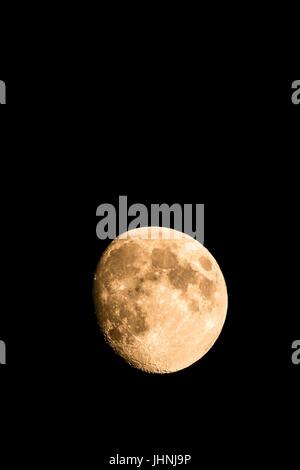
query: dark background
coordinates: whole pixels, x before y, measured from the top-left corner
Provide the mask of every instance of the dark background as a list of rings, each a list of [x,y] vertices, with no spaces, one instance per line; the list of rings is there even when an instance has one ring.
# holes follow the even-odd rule
[[[222,75],[222,79],[209,76],[182,75],[149,69],[130,75],[130,65],[121,75],[107,66],[104,74],[79,75],[75,83],[63,78],[58,86],[52,87],[48,77],[0,77],[7,81],[8,99],[5,117],[1,124],[6,140],[5,155],[10,164],[3,178],[9,181],[8,194],[18,193],[18,207],[23,206],[18,217],[19,231],[12,248],[17,258],[8,284],[13,287],[8,311],[1,316],[1,338],[7,341],[7,367],[1,369],[2,390],[7,398],[7,439],[13,439],[15,422],[19,438],[25,434],[24,455],[40,462],[38,454],[42,449],[50,462],[68,464],[76,462],[87,468],[102,468],[112,454],[149,456],[153,453],[192,453],[193,466],[227,464],[234,465],[282,462],[286,466],[296,462],[297,382],[300,370],[291,363],[291,343],[298,338],[297,274],[293,268],[298,258],[297,158],[300,108],[291,103],[291,80],[259,75]],[[96,239],[96,207],[105,202],[117,205],[119,195],[128,195],[128,205],[138,202],[150,207],[150,203],[205,203],[205,244],[221,266],[227,283],[229,302],[227,319],[220,338],[206,356],[188,369],[165,376],[145,374],[128,366],[103,341],[96,322],[92,300],[92,284],[95,267],[108,242]],[[17,205],[2,204],[9,221],[16,217]],[[31,111],[21,103],[25,88],[30,100]],[[23,307],[15,312],[14,303],[18,296]],[[30,282],[23,297],[22,289],[25,280]],[[84,91],[77,102],[79,82]],[[53,95],[59,97],[59,105],[53,106]],[[39,265],[33,262],[34,255],[38,257]],[[45,90],[51,91],[46,102]]]

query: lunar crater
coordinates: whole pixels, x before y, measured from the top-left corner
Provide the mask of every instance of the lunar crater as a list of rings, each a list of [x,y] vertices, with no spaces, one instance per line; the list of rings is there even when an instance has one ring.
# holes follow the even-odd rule
[[[212,263],[207,257],[203,256],[201,256],[200,261],[201,266],[207,271],[211,271],[212,267]]]
[[[178,260],[176,256],[170,249],[164,248],[154,248],[152,252],[152,264],[155,268],[164,269],[169,269],[173,268],[178,264]]]

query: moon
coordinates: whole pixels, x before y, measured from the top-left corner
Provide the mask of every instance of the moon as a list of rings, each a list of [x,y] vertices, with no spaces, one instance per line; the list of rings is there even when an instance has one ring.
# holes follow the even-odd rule
[[[144,227],[128,231],[111,242],[99,261],[94,278],[94,301],[98,322],[106,340],[115,351],[131,365],[146,372],[163,374],[175,372],[188,367],[204,356],[214,344],[220,334],[225,321],[228,303],[226,284],[220,268],[215,259],[203,245],[189,235],[172,229],[161,227]]]

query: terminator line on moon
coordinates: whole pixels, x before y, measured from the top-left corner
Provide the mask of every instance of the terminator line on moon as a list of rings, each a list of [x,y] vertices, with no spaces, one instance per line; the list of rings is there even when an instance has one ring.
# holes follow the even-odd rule
[[[97,267],[94,279],[94,298],[97,318],[106,340],[120,356],[133,366],[144,371],[154,373],[170,373],[186,368],[201,358],[212,346],[221,332],[227,312],[227,291],[225,281],[217,262],[205,247],[187,234],[167,228],[153,227],[144,227],[129,231],[115,239],[108,247],[102,256]]]

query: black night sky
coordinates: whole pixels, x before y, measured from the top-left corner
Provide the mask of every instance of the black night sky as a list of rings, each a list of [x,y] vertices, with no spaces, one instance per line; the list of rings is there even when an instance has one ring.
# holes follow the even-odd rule
[[[24,236],[13,242],[13,253],[36,254],[42,265],[37,269],[29,262],[17,262],[18,279],[30,278],[30,299],[23,297],[23,310],[15,312],[13,306],[1,315],[0,339],[7,342],[7,365],[1,368],[1,386],[7,405],[7,441],[13,438],[12,419],[18,432],[32,438],[32,455],[36,455],[36,447],[42,449],[53,464],[77,464],[85,468],[106,468],[110,455],[192,454],[192,467],[227,465],[240,467],[247,458],[248,466],[283,461],[285,468],[296,463],[296,383],[300,370],[291,361],[291,344],[298,337],[297,278],[291,271],[298,255],[297,203],[298,181],[297,158],[300,110],[291,102],[291,80],[254,76],[245,84],[236,76],[227,76],[220,91],[219,81],[208,77],[182,85],[180,93],[167,72],[158,79],[122,80],[108,68],[101,75],[101,89],[97,73],[78,77],[84,89],[80,106],[73,102],[75,83],[66,88],[67,76],[62,78],[55,94],[60,103],[50,110],[40,101],[47,86],[41,75],[21,82],[14,75],[2,77],[7,82],[8,101],[1,122],[5,137],[3,155],[10,160],[18,151],[28,155],[17,168],[6,171],[12,194],[16,188],[28,198],[25,215],[21,217]],[[96,238],[96,208],[102,203],[118,204],[119,195],[128,195],[128,204],[141,203],[150,208],[150,204],[205,203],[205,244],[220,264],[227,284],[229,300],[227,319],[221,336],[206,356],[189,368],[170,375],[150,375],[130,367],[105,344],[97,325],[92,298],[93,275],[98,261],[109,242]],[[30,112],[20,105],[25,88],[32,96]],[[288,436],[289,450],[283,445]],[[13,139],[17,129],[18,143]]]

